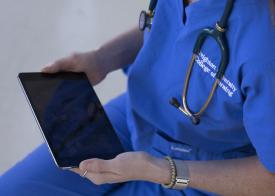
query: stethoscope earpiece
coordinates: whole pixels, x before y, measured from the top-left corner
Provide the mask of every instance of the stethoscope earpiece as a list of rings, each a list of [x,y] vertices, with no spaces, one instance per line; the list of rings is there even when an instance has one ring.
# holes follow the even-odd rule
[[[176,108],[180,108],[181,106],[177,99],[174,97],[171,98],[173,99],[170,99],[169,103]]]
[[[191,120],[194,125],[198,125],[200,122],[200,118],[191,114],[191,115],[187,112],[185,111],[184,106],[183,108],[177,98],[173,97],[172,97],[169,102],[170,104],[186,115],[190,117]]]
[[[193,124],[196,125],[200,124],[200,118],[192,116],[190,117],[191,119]]]

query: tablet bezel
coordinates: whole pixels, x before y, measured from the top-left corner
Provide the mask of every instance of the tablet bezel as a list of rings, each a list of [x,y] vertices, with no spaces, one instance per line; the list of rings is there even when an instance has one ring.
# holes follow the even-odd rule
[[[49,144],[47,138],[44,133],[43,129],[39,121],[38,116],[37,118],[38,113],[32,103],[31,97],[29,94],[27,89],[25,88],[24,81],[29,80],[38,80],[42,78],[40,77],[45,77],[52,78],[61,77],[65,79],[76,80],[82,79],[84,78],[88,80],[88,79],[85,73],[80,73],[64,72],[53,74],[49,74],[38,72],[30,72],[26,73],[19,73],[17,77],[22,90],[27,100],[28,104],[30,107],[39,129],[46,144],[54,161],[57,167],[65,170],[79,167],[74,165],[65,166],[65,167],[58,164],[58,161],[54,154],[54,153]],[[105,115],[109,122],[110,122],[110,121],[105,112]],[[114,128],[111,123],[110,124],[114,130]],[[91,87],[92,89],[92,84]]]

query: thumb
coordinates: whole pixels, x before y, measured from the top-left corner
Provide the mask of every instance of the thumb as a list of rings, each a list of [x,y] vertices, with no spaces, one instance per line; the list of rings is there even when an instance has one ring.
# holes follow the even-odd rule
[[[91,159],[81,162],[79,167],[82,171],[86,171],[94,173],[110,172],[114,172],[114,165],[111,160],[106,160],[98,159],[94,158],[96,159]]]

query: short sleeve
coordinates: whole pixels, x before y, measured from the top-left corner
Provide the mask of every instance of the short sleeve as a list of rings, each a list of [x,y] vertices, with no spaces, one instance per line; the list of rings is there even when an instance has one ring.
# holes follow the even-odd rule
[[[255,67],[251,66],[243,71],[242,88],[244,95],[245,99],[243,107],[243,120],[245,128],[250,139],[252,143],[256,150],[258,156],[261,162],[265,167],[268,170],[273,173],[275,173],[275,61],[271,62],[264,65]]]

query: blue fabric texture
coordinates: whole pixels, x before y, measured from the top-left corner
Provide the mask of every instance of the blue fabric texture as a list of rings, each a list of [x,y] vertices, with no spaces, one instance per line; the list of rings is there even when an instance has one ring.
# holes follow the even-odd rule
[[[107,105],[106,110],[125,148],[136,151],[146,151],[153,155],[162,157],[166,155],[183,160],[218,160],[245,157],[257,155],[266,169],[275,174],[275,122],[273,114],[275,110],[275,30],[271,23],[268,0],[237,0],[229,21],[227,35],[230,53],[230,61],[224,77],[220,83],[209,106],[201,118],[201,123],[196,126],[185,116],[169,104],[171,97],[181,98],[187,65],[191,57],[194,44],[202,28],[212,27],[221,16],[227,0],[200,0],[185,8],[181,0],[159,0],[157,7],[152,29],[145,31],[144,44],[134,63],[127,67],[128,87],[126,94]],[[28,187],[25,196],[30,189],[38,195],[98,195],[107,193],[117,195],[215,195],[197,190],[189,189],[182,191],[167,190],[156,184],[145,182],[131,182],[114,185],[96,186],[72,173],[56,169],[46,152],[45,147],[40,147],[27,158],[13,168],[0,178],[0,193],[12,190],[22,190],[19,195],[24,195],[24,188]],[[205,101],[211,89],[221,56],[217,44],[209,37],[195,62],[188,90],[187,101],[192,111],[198,111]],[[186,21],[182,20],[184,14]]]
[[[127,118],[134,150],[144,150],[156,155],[162,156],[168,154],[176,158],[186,160],[210,160],[225,159],[251,156],[257,154],[264,165],[271,172],[275,172],[275,122],[272,115],[275,108],[275,53],[275,28],[271,23],[268,1],[248,0],[237,0],[229,21],[227,36],[230,52],[230,61],[224,77],[220,83],[209,106],[201,118],[201,123],[197,126],[192,124],[191,120],[169,104],[171,97],[181,98],[187,65],[190,59],[195,41],[202,28],[212,26],[221,16],[227,0],[205,0],[197,1],[184,9],[181,0],[174,1],[160,0],[157,9],[153,27],[150,31],[146,32],[144,47],[135,62],[128,70],[129,81],[128,96]],[[197,111],[201,108],[207,97],[214,81],[214,76],[217,71],[221,57],[219,48],[214,40],[209,37],[196,61],[192,73],[187,96],[187,104],[193,111]],[[185,24],[181,19],[184,11],[186,18]]]

